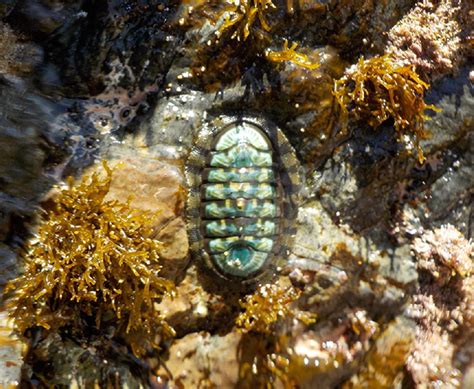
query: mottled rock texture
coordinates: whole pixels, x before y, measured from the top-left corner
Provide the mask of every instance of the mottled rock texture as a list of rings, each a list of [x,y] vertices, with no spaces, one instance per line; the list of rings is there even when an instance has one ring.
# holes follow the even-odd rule
[[[472,38],[472,7],[468,1],[438,0],[272,1],[241,1],[242,8],[219,1],[84,1],[8,0],[0,5],[0,226],[1,285],[21,271],[20,251],[34,231],[40,205],[46,208],[57,191],[50,188],[70,175],[78,177],[104,159],[117,166],[108,197],[122,201],[130,197],[133,207],[157,212],[154,221],[163,261],[162,274],[177,284],[177,296],[162,300],[158,308],[176,331],[176,338],[140,360],[108,334],[52,334],[45,339],[28,333],[31,342],[23,367],[24,385],[33,376],[51,385],[102,385],[138,387],[258,387],[255,382],[265,382],[275,387],[298,384],[301,388],[371,387],[375,376],[382,387],[473,387],[472,258],[473,131]],[[240,113],[263,116],[284,130],[305,169],[305,183],[296,224],[295,242],[273,283],[289,283],[301,293],[293,308],[317,315],[317,322],[308,325],[291,318],[277,320],[270,335],[237,332],[235,320],[245,310],[240,302],[251,292],[216,284],[187,253],[184,169],[188,153],[201,129],[219,115]],[[344,132],[333,110],[334,82],[352,72],[358,60],[390,52],[395,62],[412,66],[430,86],[424,101],[441,109],[423,123],[430,137],[421,141],[426,161],[421,165],[409,151],[410,139],[401,141],[390,118],[375,129],[362,120],[350,120]],[[298,43],[296,53],[314,66],[310,69],[291,61],[271,62],[267,53],[284,51],[285,41]],[[3,371],[1,380],[15,380],[18,375]],[[10,356],[21,367],[19,353]],[[257,5],[252,18],[246,12]],[[72,382],[71,372],[82,380]],[[113,352],[104,358],[104,348]]]

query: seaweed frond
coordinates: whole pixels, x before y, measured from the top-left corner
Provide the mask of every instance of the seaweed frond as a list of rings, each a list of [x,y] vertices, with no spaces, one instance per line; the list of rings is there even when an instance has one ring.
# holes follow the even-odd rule
[[[53,207],[46,213],[39,227],[36,239],[29,242],[24,255],[24,274],[9,283],[8,290],[13,292],[8,304],[17,330],[23,336],[29,328],[41,327],[47,331],[55,331],[67,327],[79,332],[87,332],[86,328],[100,330],[111,327],[115,328],[114,335],[129,344],[134,354],[140,356],[150,349],[157,349],[160,338],[173,336],[174,331],[162,318],[154,305],[166,295],[174,295],[174,283],[159,276],[160,266],[158,254],[160,243],[152,238],[153,230],[152,226],[153,214],[131,208],[129,204],[105,199],[110,187],[112,172],[105,163],[106,178],[102,178],[96,173],[84,178],[76,185],[69,178],[69,186],[54,199]]]
[[[285,62],[287,61],[299,66],[300,66],[309,70],[314,70],[320,67],[319,63],[312,60],[306,54],[300,53],[296,51],[298,45],[295,41],[289,48],[288,46],[288,42],[289,41],[285,40],[283,50],[279,51],[274,51],[268,50],[265,54],[267,59],[272,62]]]
[[[299,311],[294,308],[294,304],[301,295],[302,292],[290,286],[285,288],[277,284],[269,284],[259,287],[255,293],[246,297],[240,301],[240,305],[243,311],[236,319],[236,325],[239,330],[245,333],[251,332],[263,334],[269,334],[274,332],[274,327],[277,322],[289,317],[298,319],[308,325],[315,321],[315,316],[308,312]]]
[[[264,54],[265,49],[272,43],[275,27],[282,22],[282,15],[284,11],[270,0],[238,0],[224,1],[211,0],[206,2],[198,2],[188,16],[182,18],[182,27],[191,28],[193,32],[191,36],[199,39],[191,39],[189,45],[189,55],[192,60],[191,72],[197,82],[207,91],[221,91],[226,86],[234,83],[242,79],[246,73],[253,77],[251,69],[258,69],[266,63]]]
[[[239,387],[262,389],[269,389],[277,387],[281,387],[290,389],[296,387],[296,381],[289,373],[290,361],[282,347],[279,339],[274,339],[268,340],[261,334],[249,333],[243,335],[240,345],[239,356],[240,354],[239,375]]]
[[[223,21],[222,25],[218,28],[219,36],[230,31],[231,33],[231,39],[235,39],[245,41],[251,34],[252,30],[259,29],[268,32],[272,29],[267,20],[267,13],[270,8],[276,8],[276,7],[271,0],[234,0],[222,15]]]
[[[291,285],[288,280],[283,278],[277,283],[260,286],[254,293],[240,300],[240,305],[243,311],[236,319],[235,323],[237,328],[243,335],[240,346],[240,356],[239,377],[244,387],[263,388],[273,388],[277,382],[285,388],[291,388],[295,387],[294,377],[290,376],[289,372],[290,362],[287,352],[286,341],[288,328],[282,325],[292,323],[295,319],[307,325],[313,324],[316,319],[316,315],[310,312],[298,310],[297,301],[303,293]]]
[[[419,144],[420,140],[426,139],[428,135],[424,127],[424,122],[430,118],[425,114],[426,110],[439,111],[435,106],[426,104],[424,100],[424,93],[430,87],[418,75],[412,66],[399,66],[390,55],[382,55],[365,60],[362,56],[351,71],[343,77],[335,81],[333,93],[339,114],[339,121],[345,129],[350,118],[368,123],[371,127],[376,128],[389,119],[393,119],[395,128],[398,133],[398,139],[407,143],[412,142],[418,152],[418,161],[423,162],[424,158],[422,150]]]

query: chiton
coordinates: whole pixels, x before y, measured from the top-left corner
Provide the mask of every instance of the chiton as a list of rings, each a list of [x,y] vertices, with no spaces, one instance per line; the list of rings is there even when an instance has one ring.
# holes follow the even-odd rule
[[[243,116],[235,117],[226,116],[217,118],[202,130],[195,141],[187,162],[186,173],[189,189],[187,208],[190,247],[194,257],[200,260],[223,278],[243,281],[252,280],[276,269],[287,257],[294,230],[293,222],[296,216],[298,197],[301,189],[300,176],[301,169],[292,147],[280,129],[269,121],[259,118]]]

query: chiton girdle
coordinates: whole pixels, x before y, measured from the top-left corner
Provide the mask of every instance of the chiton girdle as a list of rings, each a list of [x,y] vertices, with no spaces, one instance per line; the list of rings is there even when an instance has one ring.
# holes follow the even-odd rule
[[[189,189],[187,208],[189,241],[192,255],[224,279],[245,282],[259,279],[265,274],[273,274],[286,258],[295,232],[294,228],[298,199],[301,189],[301,169],[293,148],[281,130],[270,121],[257,117],[241,116],[220,116],[204,127],[196,138],[187,162],[186,173]]]

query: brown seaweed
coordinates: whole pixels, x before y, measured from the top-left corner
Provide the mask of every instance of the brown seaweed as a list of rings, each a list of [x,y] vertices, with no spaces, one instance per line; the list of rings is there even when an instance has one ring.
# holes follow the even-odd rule
[[[420,141],[427,138],[428,134],[424,126],[424,122],[429,119],[425,112],[427,110],[439,111],[435,106],[426,104],[424,100],[424,93],[430,86],[421,79],[415,71],[413,66],[407,66],[398,65],[390,55],[382,55],[365,60],[362,56],[356,66],[343,77],[335,81],[333,93],[340,123],[345,130],[350,119],[363,121],[375,129],[389,119],[393,120],[398,139],[407,143],[412,142],[418,153],[418,159],[420,163],[424,161],[423,151],[420,146]]]
[[[110,186],[112,172],[105,163],[106,178],[100,178],[98,172],[84,178],[76,185],[69,179],[68,185],[53,201],[53,206],[45,215],[39,227],[36,239],[29,242],[24,255],[24,274],[9,283],[8,288],[13,294],[8,303],[18,333],[25,334],[29,328],[40,327],[47,331],[56,331],[65,326],[84,333],[92,321],[94,329],[101,330],[113,324],[115,337],[123,339],[137,356],[142,355],[149,349],[158,349],[160,337],[171,337],[175,332],[161,317],[154,304],[162,300],[162,296],[174,294],[174,283],[159,276],[160,267],[159,256],[160,242],[153,240],[151,222],[154,214],[133,209],[126,203],[104,200]]]

